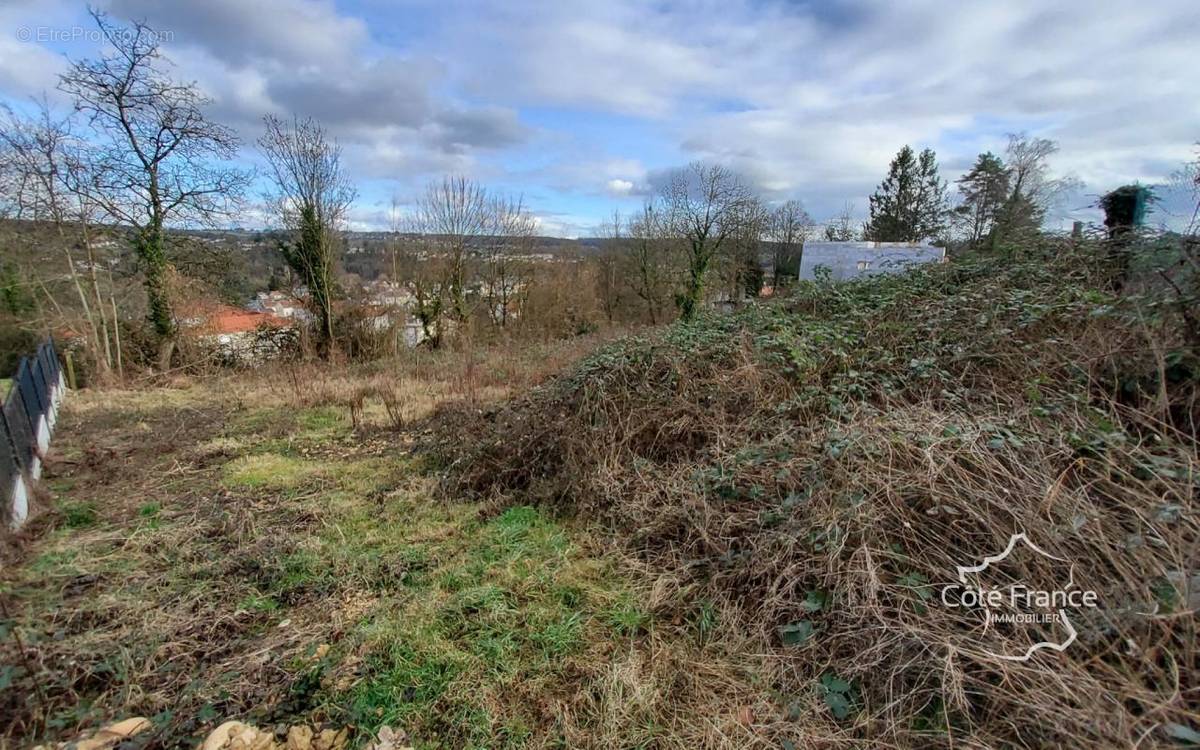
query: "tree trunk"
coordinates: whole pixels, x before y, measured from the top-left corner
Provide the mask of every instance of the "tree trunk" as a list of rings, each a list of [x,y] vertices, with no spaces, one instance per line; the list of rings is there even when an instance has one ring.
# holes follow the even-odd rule
[[[158,336],[162,339],[169,339],[174,333],[175,327],[171,309],[167,285],[168,277],[162,229],[152,225],[143,231],[138,243],[138,254],[145,266],[145,286],[147,294],[149,310],[149,318]]]
[[[688,285],[681,299],[680,307],[682,320],[689,321],[694,318],[702,300],[704,288],[704,276],[707,269],[707,263],[700,259],[695,259],[691,266]]]
[[[123,380],[123,366],[119,325],[118,312],[116,303],[111,291],[112,286],[111,273],[110,275],[110,301],[112,309],[112,313],[113,339],[115,347],[115,359],[118,375]]]
[[[111,370],[113,363],[113,356],[103,298],[101,294],[96,269],[96,263],[94,250],[91,240],[90,227],[87,221],[82,220],[82,235],[89,266],[89,274],[98,317],[104,354],[104,370]]]
[[[108,371],[108,361],[101,358],[102,351],[101,340],[101,326],[98,326],[93,316],[91,307],[79,278],[70,247],[61,222],[56,220],[57,230],[60,240],[63,244],[63,248],[68,267],[69,275],[78,295],[84,317],[90,330],[96,360],[103,371]]]
[[[168,284],[168,264],[166,258],[162,225],[156,219],[139,236],[137,248],[140,258],[145,265],[145,288],[147,293],[149,312],[149,319],[159,340],[157,362],[158,368],[164,371],[168,369],[175,349],[175,324],[171,308]]]
[[[164,372],[170,369],[171,361],[175,347],[175,342],[173,338],[165,338],[160,341],[157,356],[157,364],[159,371]]]

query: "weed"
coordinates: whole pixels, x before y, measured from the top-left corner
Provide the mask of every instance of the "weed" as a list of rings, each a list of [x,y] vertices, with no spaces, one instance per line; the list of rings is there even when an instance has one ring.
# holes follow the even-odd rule
[[[94,503],[86,502],[71,502],[61,503],[59,507],[65,526],[73,529],[90,527],[98,522],[98,516]]]
[[[642,609],[635,597],[629,593],[624,593],[609,607],[604,611],[604,621],[618,634],[624,636],[633,636],[644,632],[648,627],[651,621],[651,615]]]

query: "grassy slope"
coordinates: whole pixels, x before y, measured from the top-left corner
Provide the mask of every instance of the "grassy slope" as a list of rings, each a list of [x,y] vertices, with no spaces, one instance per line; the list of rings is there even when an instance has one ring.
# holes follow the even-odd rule
[[[594,554],[588,532],[526,506],[495,514],[476,504],[448,505],[430,498],[436,474],[406,449],[412,438],[390,431],[382,404],[368,400],[361,433],[353,434],[347,409],[331,405],[378,376],[351,376],[322,384],[323,375],[304,372],[299,399],[279,377],[232,378],[175,389],[73,394],[64,411],[46,484],[55,505],[22,534],[20,550],[3,568],[2,594],[9,612],[1,639],[3,742],[25,747],[35,738],[66,738],[106,721],[136,714],[155,719],[154,746],[188,746],[227,716],[266,725],[304,721],[354,727],[361,737],[384,723],[406,729],[426,748],[523,747],[531,736],[547,742],[569,730],[560,721],[572,697],[644,624],[636,593],[615,558]],[[442,399],[463,397],[456,384],[425,376],[457,377],[434,365],[403,378],[407,418],[419,418]],[[504,394],[503,382],[531,375],[507,355],[478,368],[496,383],[481,382],[471,393]],[[534,351],[529,361],[554,362],[575,352]]]

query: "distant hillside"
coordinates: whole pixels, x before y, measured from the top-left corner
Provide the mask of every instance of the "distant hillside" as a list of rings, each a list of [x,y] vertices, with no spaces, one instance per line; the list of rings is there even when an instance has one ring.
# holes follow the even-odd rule
[[[209,284],[224,302],[240,305],[270,284],[272,276],[286,279],[289,272],[277,248],[284,237],[280,232],[234,228],[217,230],[203,229],[173,230],[171,234],[175,241],[169,249],[173,262],[186,275]],[[60,237],[58,229],[49,222],[0,219],[0,266],[8,264],[31,275],[34,271],[66,305],[73,304],[70,289],[63,287],[67,272],[64,247],[71,247],[78,263],[84,258],[77,228],[68,224]],[[392,248],[413,240],[412,234],[393,235],[389,232],[348,232],[342,233],[341,271],[370,281],[392,272]],[[137,293],[136,260],[129,246],[129,229],[120,227],[95,226],[98,261],[119,280],[130,279],[130,293]],[[533,252],[561,258],[577,258],[581,247],[576,241],[550,237],[537,237],[532,240]],[[489,241],[485,238],[480,238],[481,247]]]

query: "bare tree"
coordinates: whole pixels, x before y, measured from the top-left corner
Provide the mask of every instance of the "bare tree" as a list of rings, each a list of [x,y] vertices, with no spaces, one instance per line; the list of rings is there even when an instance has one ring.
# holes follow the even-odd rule
[[[1179,235],[1179,259],[1173,266],[1157,269],[1158,274],[1168,285],[1175,295],[1176,305],[1189,337],[1193,352],[1200,353],[1200,143],[1196,143],[1196,158],[1172,175],[1173,188],[1190,196],[1192,205],[1191,215],[1186,226]]]
[[[9,107],[3,106],[5,121],[0,128],[0,140],[9,156],[8,164],[13,180],[12,200],[17,217],[51,221],[59,238],[70,280],[77,294],[96,362],[101,372],[108,372],[114,363],[104,299],[100,290],[93,233],[93,227],[97,206],[90,189],[93,173],[87,149],[75,134],[71,117],[55,117],[44,98],[38,104],[36,117],[20,117]],[[90,289],[86,292],[73,252],[76,240],[83,247]]]
[[[413,230],[426,239],[429,253],[442,256],[444,274],[441,286],[445,293],[450,315],[458,325],[464,324],[470,319],[471,309],[467,299],[468,265],[472,252],[477,252],[488,232],[493,226],[490,219],[489,200],[486,190],[476,183],[463,177],[446,177],[441,181],[430,184],[418,200],[413,222]]]
[[[1184,233],[1194,238],[1200,236],[1200,141],[1194,145],[1196,155],[1194,159],[1172,175],[1172,183],[1176,188],[1189,193],[1194,206]]]
[[[752,196],[747,202],[737,229],[731,238],[727,260],[730,300],[735,303],[747,298],[759,297],[765,277],[762,266],[763,253],[762,242],[767,236],[771,218],[770,213],[761,200]]]
[[[17,160],[6,142],[0,141],[0,219],[7,219],[16,216],[20,208],[20,193],[22,185]]]
[[[1020,133],[1008,135],[1005,164],[1008,171],[1011,194],[1024,196],[1044,212],[1052,208],[1066,191],[1078,184],[1071,178],[1050,178],[1048,159],[1059,150],[1057,142],[1048,139],[1032,137]]]
[[[265,119],[266,132],[258,143],[270,167],[269,174],[272,186],[268,199],[281,223],[291,234],[290,241],[280,245],[285,259],[307,287],[310,301],[317,316],[327,353],[333,348],[334,340],[332,303],[334,266],[340,243],[340,233],[350,206],[357,194],[342,168],[340,147],[314,119],[294,120],[291,126],[269,114]]]
[[[676,171],[662,193],[666,224],[672,237],[681,241],[687,272],[683,290],[677,298],[682,319],[689,320],[694,317],[703,301],[709,270],[715,258],[728,249],[729,242],[746,220],[752,196],[749,190],[735,173],[723,166],[693,163],[687,167]]]
[[[488,202],[488,221],[492,227],[481,269],[481,292],[491,323],[500,328],[506,327],[512,315],[519,312],[520,303],[527,291],[530,278],[527,259],[521,257],[532,253],[537,224],[533,216],[527,211],[521,198],[514,199],[496,196]]]
[[[391,273],[390,278],[394,282],[399,280],[399,255],[402,231],[404,231],[406,218],[401,208],[401,200],[394,192],[390,199],[388,214],[389,239],[388,246],[391,263]]]
[[[857,234],[853,224],[853,216],[854,208],[853,204],[847,203],[841,212],[826,224],[824,230],[824,237],[827,242],[845,242],[852,241],[856,238]]]
[[[401,237],[398,241],[397,279],[402,282],[412,298],[409,312],[421,327],[420,341],[430,348],[439,348],[443,340],[446,305],[446,296],[443,284],[445,259],[437,254],[430,238],[420,234]]]
[[[636,296],[644,303],[649,324],[655,325],[664,320],[665,312],[675,280],[672,246],[662,214],[649,203],[643,207],[641,214],[628,222],[626,246],[626,262],[628,267],[623,275]]]
[[[769,217],[768,236],[772,243],[773,271],[773,285],[778,288],[786,277],[798,280],[802,263],[804,244],[813,224],[812,218],[799,200],[789,200],[776,208]]]
[[[1058,151],[1058,144],[1053,140],[1031,137],[1023,133],[1009,134],[1005,157],[1005,164],[1008,181],[1008,195],[998,214],[992,237],[993,248],[1001,241],[1040,230],[1047,213],[1055,208],[1069,192],[1081,184],[1073,178],[1051,178],[1049,168],[1049,158]]]
[[[60,90],[73,97],[76,109],[87,116],[96,136],[98,165],[92,193],[109,218],[135,228],[135,249],[143,266],[151,321],[160,341],[159,365],[166,366],[174,348],[175,325],[168,293],[167,227],[173,223],[210,225],[230,212],[242,194],[250,176],[246,172],[220,164],[234,156],[239,143],[233,131],[206,118],[203,110],[211,103],[194,84],[173,82],[163,71],[157,34],[142,22],[127,29],[111,23],[103,13],[93,10],[92,15],[109,48],[99,59],[78,61],[60,78]]]
[[[618,211],[614,211],[611,218],[600,226],[601,245],[590,257],[590,262],[595,270],[595,289],[601,309],[606,319],[610,324],[614,322],[617,316],[621,300],[622,261],[632,244],[630,238],[626,236],[624,222]]]

